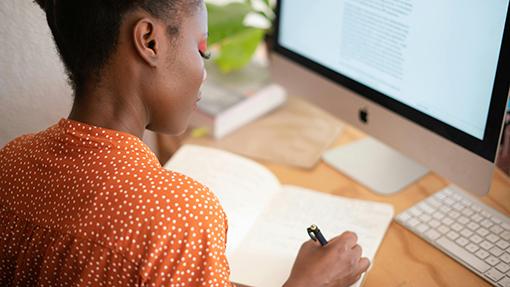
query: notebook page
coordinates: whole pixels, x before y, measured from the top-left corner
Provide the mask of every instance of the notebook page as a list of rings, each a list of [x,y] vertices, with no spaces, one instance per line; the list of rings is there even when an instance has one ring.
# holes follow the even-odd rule
[[[393,215],[393,209],[391,205],[373,202],[349,199],[317,192],[293,186],[283,186],[283,192],[276,195],[268,207],[260,216],[250,232],[241,243],[231,258],[230,264],[232,273],[231,281],[254,286],[281,286],[289,276],[294,260],[302,243],[310,238],[305,229],[312,224],[316,224],[327,239],[331,238],[347,230],[357,232],[359,239],[359,243],[363,249],[363,255],[372,260],[384,236]],[[352,286],[360,286],[361,280]]]
[[[221,150],[192,145],[183,145],[164,167],[170,170],[182,173],[193,178],[208,187],[219,199],[227,215],[228,221],[227,248],[227,256],[230,255],[250,229],[258,216],[270,202],[273,195],[279,192],[281,186],[277,179],[270,171],[253,161]]]

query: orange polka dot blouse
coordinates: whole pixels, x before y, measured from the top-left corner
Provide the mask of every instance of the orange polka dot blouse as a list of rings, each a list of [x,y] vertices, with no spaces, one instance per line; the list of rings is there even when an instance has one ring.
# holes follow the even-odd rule
[[[40,133],[19,137],[0,150],[0,286],[229,286],[229,268],[225,255],[227,223],[225,214],[216,197],[203,185],[181,174],[165,170],[151,151],[139,138],[129,134],[88,125],[63,118],[55,125]]]

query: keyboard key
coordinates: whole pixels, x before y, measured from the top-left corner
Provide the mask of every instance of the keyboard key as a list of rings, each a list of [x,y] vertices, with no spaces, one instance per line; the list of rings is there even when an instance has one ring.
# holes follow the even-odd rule
[[[416,230],[420,233],[424,233],[425,231],[429,229],[429,226],[423,223],[420,223],[416,228]]]
[[[495,281],[498,281],[503,278],[504,274],[503,274],[494,268],[492,268],[484,274],[488,276],[488,277]]]
[[[479,245],[486,250],[490,250],[494,245],[491,243],[487,241],[484,241]]]
[[[467,250],[472,253],[476,252],[479,248],[478,246],[472,243],[469,243],[466,247]],[[488,254],[487,255],[488,257]]]
[[[502,227],[507,231],[510,231],[510,224],[506,223],[502,223]]]
[[[475,212],[479,213],[481,210],[481,208],[480,207],[476,205],[472,205],[471,207]]]
[[[419,218],[422,222],[429,222],[431,220],[431,216],[427,214],[423,213],[425,214],[420,215]]]
[[[455,203],[453,199],[449,198],[445,198],[443,201],[443,203],[449,206],[451,206]]]
[[[501,256],[503,253],[503,249],[502,251],[499,247],[495,246],[489,250],[490,253],[497,257]]]
[[[440,206],[441,204],[441,202],[437,200],[433,197],[429,197],[426,201],[428,204],[436,208]]]
[[[451,230],[447,227],[443,225],[442,225],[437,229],[440,233],[445,234]]]
[[[460,213],[456,211],[450,211],[448,214],[450,218],[455,219],[459,217],[460,215]]]
[[[407,225],[411,227],[413,227],[419,224],[420,223],[419,220],[416,219],[416,218],[412,218],[406,222]]]
[[[464,225],[465,225],[469,222],[471,221],[466,217],[465,216],[461,216],[456,220],[460,223]]]
[[[441,234],[435,230],[434,229],[430,229],[425,233],[425,237],[426,236],[431,239],[434,240],[435,240],[441,236]]]
[[[486,217],[487,218],[491,217],[491,214],[484,210],[480,210],[482,211],[480,212],[482,216]]]
[[[480,236],[484,237],[490,232],[487,229],[483,228],[478,228],[480,229],[476,230],[476,234],[477,232]]]
[[[484,273],[491,267],[489,265],[478,258],[457,245],[452,241],[444,237],[437,240],[437,244],[443,248],[457,257],[460,258],[469,265],[480,272]]]
[[[496,266],[496,269],[503,273],[505,273],[510,270],[510,266],[508,264],[501,262]]]
[[[463,226],[457,223],[454,223],[451,227],[452,229],[458,232],[460,232],[463,228]]]
[[[491,221],[488,219],[484,219],[484,220],[480,222],[481,226],[486,228],[490,228],[493,224],[492,221]]]
[[[448,217],[446,217],[442,219],[442,223],[448,226],[452,224],[453,224],[454,221],[450,218]]]
[[[504,253],[500,258],[503,262],[508,263],[510,263],[510,254],[508,253]]]
[[[482,249],[480,249],[474,254],[481,259],[484,259],[489,256],[489,253],[486,251]]]
[[[507,249],[510,245],[510,243],[507,242],[503,240],[499,240],[501,241],[496,242],[496,244],[499,248],[503,249]]]
[[[433,228],[437,228],[440,224],[440,222],[434,219],[432,219],[429,223],[429,225]]]
[[[470,200],[464,198],[464,199],[461,200],[462,203],[467,207],[471,206],[472,205],[471,201],[468,201]]]
[[[491,220],[496,224],[501,224],[502,222],[502,221],[499,217],[493,216],[492,215]]]
[[[487,236],[486,237],[487,240],[493,243],[496,243],[499,239],[500,238],[496,235],[491,233],[492,234],[490,234]]]
[[[451,195],[453,191],[452,190],[450,187],[446,187],[440,192],[442,193],[446,196],[447,196]]]
[[[432,217],[438,220],[440,220],[445,217],[444,213],[443,213],[439,211],[435,212],[437,213],[432,214]]]
[[[456,211],[461,211],[465,208],[464,205],[459,202],[458,202],[453,205],[453,209],[458,210]]]
[[[497,283],[501,286],[504,287],[510,287],[510,278],[508,277],[506,277],[502,279]]]
[[[440,200],[438,201],[441,201],[445,199],[446,197],[446,195],[441,192],[439,192],[435,194],[434,197],[438,199]]]
[[[472,209],[468,208],[466,208],[462,210],[462,214],[463,214],[469,217],[470,216],[471,216],[475,213]]]
[[[453,231],[449,231],[451,232],[448,232],[446,236],[450,239],[453,240],[457,239],[459,236],[459,234]]]
[[[404,212],[402,213],[401,214],[397,216],[397,220],[398,219],[402,222],[407,222],[411,217],[410,213]]]
[[[499,259],[493,256],[489,256],[489,257],[485,259],[485,263],[486,262],[493,266],[497,265],[500,261]]]
[[[451,208],[445,205],[444,205],[440,207],[440,210],[444,213],[446,214],[447,213],[451,210]]]
[[[415,207],[413,207],[409,209],[408,212],[409,212],[414,216],[416,217],[422,214],[422,212],[419,208]]]
[[[477,213],[476,213],[472,215],[471,218],[472,220],[476,222],[480,222],[483,218],[482,216]]]
[[[430,213],[436,212],[435,211],[435,209],[425,202],[423,202],[418,205],[423,211],[423,212],[431,214]]]
[[[508,241],[510,241],[510,231],[504,231],[504,232],[499,235],[505,240]]]
[[[464,229],[459,233],[463,236],[467,238],[471,237],[473,233],[473,232],[468,229]]]
[[[474,234],[471,238],[470,236],[470,240],[476,244],[480,243],[483,239],[479,236],[475,234],[475,236]]]
[[[494,234],[498,234],[502,232],[503,230],[504,229],[500,226],[496,224],[494,225],[490,228],[490,231],[494,233]]]
[[[466,238],[462,237],[460,237],[455,241],[459,246],[463,247],[469,242]]]
[[[470,229],[474,231],[478,229],[480,226],[480,225],[474,222],[471,222],[466,226]]]

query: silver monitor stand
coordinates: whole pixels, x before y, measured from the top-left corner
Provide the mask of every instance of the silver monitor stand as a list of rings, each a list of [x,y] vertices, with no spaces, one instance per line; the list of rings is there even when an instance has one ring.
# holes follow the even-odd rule
[[[428,173],[428,169],[400,153],[378,141],[372,138],[366,138],[340,147],[334,148],[328,151],[323,155],[323,159],[326,163],[348,176],[377,193],[385,195],[391,194],[399,191],[422,177]]]

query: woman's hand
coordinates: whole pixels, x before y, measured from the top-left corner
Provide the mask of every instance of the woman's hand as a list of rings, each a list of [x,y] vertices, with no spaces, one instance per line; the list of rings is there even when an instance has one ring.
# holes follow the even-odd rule
[[[361,274],[367,270],[370,264],[369,259],[361,257],[362,249],[357,243],[357,234],[350,232],[346,232],[336,237],[323,247],[317,242],[310,240],[306,242],[301,246],[293,267],[289,278],[283,287],[299,287],[303,286],[330,287],[340,287],[349,286],[356,282],[360,278]]]

